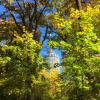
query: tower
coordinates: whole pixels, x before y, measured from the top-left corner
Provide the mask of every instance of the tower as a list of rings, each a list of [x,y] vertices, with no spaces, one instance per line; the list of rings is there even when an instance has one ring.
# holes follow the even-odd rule
[[[47,61],[51,69],[58,70],[60,74],[61,73],[63,72],[63,69],[61,65],[60,64],[60,59],[58,55],[52,50],[54,49],[50,49],[49,54],[47,58]]]
[[[60,60],[58,55],[56,54],[55,53],[52,48],[51,50],[50,48],[49,56],[48,54],[47,60],[50,67],[53,68],[56,63],[59,63],[60,65]]]

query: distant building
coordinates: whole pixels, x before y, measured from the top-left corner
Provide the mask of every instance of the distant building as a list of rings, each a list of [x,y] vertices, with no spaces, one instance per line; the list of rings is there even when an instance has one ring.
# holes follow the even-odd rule
[[[51,50],[50,48],[49,56],[48,54],[47,61],[51,69],[59,70],[60,73],[64,72],[63,71],[63,69],[61,65],[60,64],[60,59],[58,55],[56,54],[55,53],[52,48]]]
[[[60,60],[58,55],[54,53],[53,49],[50,49],[49,56],[48,54],[47,61],[50,67],[54,67],[55,63],[59,63],[60,65]]]

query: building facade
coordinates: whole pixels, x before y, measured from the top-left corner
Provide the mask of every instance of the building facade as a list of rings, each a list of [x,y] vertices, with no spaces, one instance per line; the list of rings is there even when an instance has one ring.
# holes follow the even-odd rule
[[[61,65],[60,66],[60,62],[61,64],[59,56],[52,50],[54,49],[50,49],[49,56],[48,54],[47,61],[51,69],[58,70],[59,70],[59,73],[62,73],[63,71],[63,69]]]

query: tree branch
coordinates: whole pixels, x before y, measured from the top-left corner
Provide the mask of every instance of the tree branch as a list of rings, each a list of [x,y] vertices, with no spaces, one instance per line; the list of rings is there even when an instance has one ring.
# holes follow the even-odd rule
[[[23,29],[21,27],[18,23],[15,17],[11,11],[10,7],[10,3],[6,2],[6,3],[7,4],[3,5],[10,14],[12,17],[16,25],[21,32],[21,35],[23,33]],[[9,5],[9,6],[8,7],[8,5]]]
[[[47,6],[46,6],[47,5],[49,0],[46,2],[46,3],[45,7],[44,7],[40,13],[39,17],[34,19],[36,20],[36,21],[35,30],[36,32],[37,30],[39,20],[40,22],[41,15],[42,15],[44,11]]]
[[[48,30],[48,28],[50,27],[46,26],[45,36],[44,37],[42,43],[43,44],[47,36]]]
[[[81,0],[76,0],[76,5],[78,10],[82,9],[81,8]]]
[[[25,19],[24,11],[23,10],[18,0],[16,0],[17,3],[22,13],[23,14],[19,13],[20,15],[24,26],[26,26]]]

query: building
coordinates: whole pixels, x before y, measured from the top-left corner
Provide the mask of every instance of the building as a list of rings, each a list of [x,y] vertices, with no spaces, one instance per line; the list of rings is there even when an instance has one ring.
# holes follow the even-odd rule
[[[54,53],[56,52],[52,51],[54,50],[52,49],[51,48],[49,54],[47,58],[47,63],[48,61],[49,66],[53,68],[56,63],[59,63],[60,65],[60,60],[58,55]]]
[[[63,69],[61,65],[60,66],[60,62],[61,64],[59,56],[52,50],[54,49],[50,49],[49,56],[48,54],[47,61],[51,69],[58,70],[59,70],[60,73],[64,72],[63,71]]]

